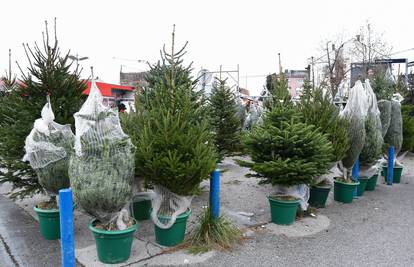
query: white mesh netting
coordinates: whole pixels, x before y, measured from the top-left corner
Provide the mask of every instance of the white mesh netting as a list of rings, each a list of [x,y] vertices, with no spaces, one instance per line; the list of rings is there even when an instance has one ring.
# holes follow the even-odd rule
[[[171,192],[167,189],[163,187],[158,185],[154,185],[154,197],[151,199],[152,203],[152,208],[151,217],[154,223],[159,227],[163,229],[169,229],[175,223],[177,216],[185,212],[190,208],[191,203],[193,196],[180,196]]]
[[[37,174],[39,182],[42,186],[49,194],[56,195],[60,189],[70,187],[68,174],[69,156],[73,147],[75,137],[71,130],[70,125],[61,125],[53,121],[55,117],[51,106],[49,97],[47,97],[47,102],[41,112],[41,118],[35,121],[34,126],[25,142],[25,149],[26,153],[23,158],[24,161],[28,161]]]
[[[363,148],[365,141],[365,119],[367,115],[368,107],[368,98],[365,91],[361,81],[357,81],[354,86],[354,87],[350,89],[348,100],[345,108],[341,111],[340,116],[348,118],[349,122],[349,127],[348,134],[350,143],[350,147],[345,157],[342,161],[344,169],[344,176],[347,177],[347,169],[353,168],[352,167],[360,154]]]
[[[74,195],[81,207],[90,214],[104,222],[113,221],[117,218],[117,213],[131,200],[134,172],[134,148],[129,137],[123,131],[120,124],[117,111],[104,105],[102,95],[93,80],[89,96],[79,111],[74,115],[76,128],[75,150],[75,154],[70,161],[70,170],[69,172]],[[125,218],[125,210],[118,215]]]

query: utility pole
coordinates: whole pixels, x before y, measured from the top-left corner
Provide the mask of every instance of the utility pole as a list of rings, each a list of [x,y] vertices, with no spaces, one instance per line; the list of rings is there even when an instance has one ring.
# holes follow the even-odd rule
[[[280,53],[278,53],[279,67],[279,75],[282,74],[283,68],[282,70],[281,58]]]
[[[314,90],[315,86],[315,82],[314,71],[314,63],[315,65],[314,61],[314,57],[312,55],[311,59],[312,71],[312,85]]]
[[[9,80],[10,82],[12,78],[11,67],[11,49],[9,49]]]

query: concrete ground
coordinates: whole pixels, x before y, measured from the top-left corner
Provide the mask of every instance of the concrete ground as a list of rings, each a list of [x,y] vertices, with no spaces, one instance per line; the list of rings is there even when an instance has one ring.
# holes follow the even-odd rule
[[[279,226],[269,223],[270,217],[268,202],[266,197],[271,191],[271,186],[258,186],[257,179],[244,177],[248,170],[237,166],[232,159],[226,159],[222,167],[225,171],[222,176],[221,185],[221,196],[222,212],[240,227],[245,229],[247,238],[242,244],[237,246],[230,252],[215,251],[200,255],[190,255],[182,250],[168,253],[154,242],[153,224],[149,221],[143,222],[136,233],[130,261],[118,266],[168,266],[172,265],[197,266],[334,266],[414,266],[414,227],[414,195],[414,156],[407,156],[404,161],[405,165],[401,184],[390,186],[383,184],[383,180],[379,179],[376,191],[366,193],[351,204],[341,204],[333,201],[331,193],[326,209],[318,209],[316,218],[308,217],[297,221],[291,226]],[[4,198],[0,198],[0,235],[11,230],[6,227],[12,226],[11,231],[21,231],[27,229],[22,235],[2,237],[8,245],[8,249],[0,239],[0,266],[14,266],[14,260],[20,261],[20,266],[58,266],[60,246],[57,241],[46,241],[39,238],[38,227],[22,208],[33,215],[32,207],[44,197],[38,196],[17,203],[22,214],[18,214],[10,219],[10,214],[4,213],[4,205],[14,205],[13,211],[17,206]],[[75,214],[75,239],[77,260],[83,266],[103,266],[96,258],[95,242],[86,225],[92,218],[76,209]],[[192,201],[193,214],[188,224],[189,232],[193,229],[202,206],[207,205],[209,185],[207,181],[202,184],[203,193]],[[18,247],[34,255],[44,255],[45,259],[39,258],[40,265],[33,261],[29,261],[18,253]],[[17,223],[21,216],[28,220],[24,226]],[[14,255],[14,259],[8,256],[10,251]],[[33,252],[32,247],[36,247],[37,251]],[[4,185],[0,190],[6,191]],[[39,250],[37,244],[43,247]]]

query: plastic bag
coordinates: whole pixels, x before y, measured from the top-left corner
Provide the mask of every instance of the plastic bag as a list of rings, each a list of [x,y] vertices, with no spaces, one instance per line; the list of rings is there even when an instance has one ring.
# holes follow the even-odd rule
[[[361,81],[357,81],[354,86],[350,91],[348,101],[344,109],[340,114],[341,117],[346,117],[349,121],[349,128],[348,132],[350,144],[350,147],[345,157],[342,161],[343,165],[346,169],[350,169],[354,164],[356,160],[359,156],[364,146],[366,133],[365,130],[365,119],[367,115],[368,109],[368,98],[364,88]]]
[[[172,227],[176,220],[177,216],[185,212],[190,208],[191,203],[193,196],[180,196],[173,193],[164,187],[158,185],[154,185],[155,196],[151,199],[152,203],[152,209],[151,216],[152,220],[159,228],[164,229],[168,229]]]
[[[302,210],[307,210],[308,206],[308,202],[310,195],[310,191],[308,186],[304,184],[299,184],[301,185],[289,186],[291,187],[282,186],[278,185],[274,186],[275,191],[274,194],[275,195],[291,196],[299,199],[300,201],[300,206]]]
[[[85,102],[80,110],[74,115],[76,128],[75,150],[75,154],[70,161],[70,168],[69,172],[74,195],[78,202],[85,211],[102,221],[107,222],[117,217],[117,213],[126,205],[131,198],[132,194],[134,171],[134,154],[135,148],[132,144],[130,138],[123,132],[121,128],[117,111],[103,105],[102,100],[102,95],[93,80],[89,97]]]
[[[75,137],[71,130],[70,125],[61,125],[53,121],[55,118],[48,96],[46,103],[41,112],[41,118],[35,121],[34,126],[25,142],[25,149],[26,153],[23,158],[23,161],[28,161],[36,173],[40,184],[49,194],[56,195],[60,189],[69,188],[70,184],[68,173],[69,161],[69,156],[72,151]]]

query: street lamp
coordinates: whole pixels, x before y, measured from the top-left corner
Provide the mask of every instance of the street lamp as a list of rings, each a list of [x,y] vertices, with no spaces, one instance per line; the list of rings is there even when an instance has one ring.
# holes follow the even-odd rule
[[[76,61],[77,65],[77,69],[79,65],[79,61],[81,61],[89,59],[89,57],[79,57],[79,56],[77,53],[76,56],[70,55],[67,57],[73,60],[74,61]]]

